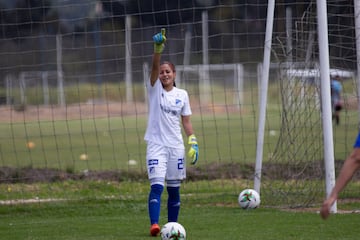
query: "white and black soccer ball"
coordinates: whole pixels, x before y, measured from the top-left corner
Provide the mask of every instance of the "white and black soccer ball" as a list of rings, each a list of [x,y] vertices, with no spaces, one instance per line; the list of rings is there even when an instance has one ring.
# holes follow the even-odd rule
[[[238,198],[238,202],[241,208],[246,209],[254,209],[259,207],[260,203],[260,196],[256,190],[252,189],[245,189],[240,193]]]
[[[162,240],[185,240],[186,238],[186,233],[185,229],[180,223],[174,222],[167,222],[162,228],[160,233],[161,237]]]

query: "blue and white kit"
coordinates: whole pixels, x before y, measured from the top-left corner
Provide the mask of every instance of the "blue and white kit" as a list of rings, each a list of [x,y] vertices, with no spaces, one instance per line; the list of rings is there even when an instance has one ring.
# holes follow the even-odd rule
[[[144,139],[147,141],[147,154],[146,158],[148,174],[151,184],[159,184],[164,185],[165,178],[169,187],[171,185],[172,180],[183,180],[186,176],[185,149],[181,129],[181,116],[188,116],[192,114],[190,106],[188,94],[185,90],[174,87],[171,91],[167,92],[163,88],[160,80],[158,79],[152,87],[148,81],[146,86],[149,101],[148,105],[149,109],[148,123]]]

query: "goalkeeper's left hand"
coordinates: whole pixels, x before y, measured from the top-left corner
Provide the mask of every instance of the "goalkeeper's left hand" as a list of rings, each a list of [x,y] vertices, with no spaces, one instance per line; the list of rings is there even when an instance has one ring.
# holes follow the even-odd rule
[[[191,160],[191,164],[195,165],[198,160],[198,157],[199,153],[197,140],[195,135],[193,134],[188,137],[188,144],[192,145],[191,146],[188,152],[188,156]]]
[[[165,32],[166,32],[165,28],[162,28],[160,33],[157,33],[157,34],[153,36],[154,46],[154,53],[159,53],[160,55],[163,51],[165,46],[166,39]]]

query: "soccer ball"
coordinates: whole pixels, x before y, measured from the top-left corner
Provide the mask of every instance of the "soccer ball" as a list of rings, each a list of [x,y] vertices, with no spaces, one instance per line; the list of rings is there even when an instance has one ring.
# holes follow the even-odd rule
[[[186,238],[186,232],[183,226],[180,224],[176,222],[167,222],[162,228],[160,233],[161,237],[162,240],[185,240]]]
[[[260,196],[257,191],[256,191],[253,189],[245,189],[240,193],[238,198],[238,202],[241,208],[246,209],[253,209],[257,208],[260,204]]]

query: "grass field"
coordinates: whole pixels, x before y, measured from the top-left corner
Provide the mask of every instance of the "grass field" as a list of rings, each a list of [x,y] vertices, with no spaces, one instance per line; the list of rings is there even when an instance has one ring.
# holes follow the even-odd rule
[[[1,239],[8,240],[48,240],[52,239],[65,240],[85,239],[110,240],[135,240],[158,239],[149,236],[149,222],[147,212],[147,196],[148,182],[87,182],[69,182],[39,184],[18,187],[22,190],[17,192],[17,184],[0,186],[1,192],[8,191],[8,187],[12,188],[9,197],[14,196],[23,197],[32,195],[35,203],[0,205],[0,227]],[[265,239],[269,240],[310,239],[335,240],[358,239],[360,232],[358,226],[359,214],[340,214],[332,215],[327,221],[323,221],[317,212],[317,208],[304,210],[296,209],[280,209],[263,207],[253,210],[243,210],[237,204],[237,195],[225,196],[217,195],[216,193],[203,191],[204,199],[199,201],[191,197],[196,189],[195,184],[186,183],[182,192],[182,205],[179,220],[187,230],[187,239],[205,240],[232,239]],[[166,224],[166,199],[164,195],[160,223]],[[347,203],[340,205],[343,209],[355,209],[360,207],[359,203]],[[50,197],[53,198],[53,202],[39,202]],[[58,199],[57,196],[67,196],[68,200]]]
[[[146,117],[125,116],[107,118],[72,120],[15,122],[16,123],[0,123],[0,144],[1,150],[0,165],[15,167],[30,167],[39,168],[43,167],[63,169],[72,169],[72,171],[81,171],[85,169],[99,170],[106,169],[129,169],[128,160],[133,159],[138,161],[137,169],[144,166],[143,162],[145,158],[145,143],[143,139],[146,125]],[[193,124],[200,142],[201,160],[199,164],[208,164],[214,162],[232,162],[253,163],[256,155],[256,123],[254,118],[248,115],[240,116],[237,112],[228,114],[193,116]],[[337,159],[343,159],[351,149],[356,133],[350,126],[357,126],[354,117],[355,113],[349,112],[348,126],[334,128],[335,144],[335,154]],[[273,150],[278,140],[278,134],[272,137],[269,130],[280,133],[280,117],[274,113],[269,118],[271,128],[267,128],[265,135],[264,150],[264,156],[268,156]],[[85,152],[89,157],[88,161],[80,161],[79,156]],[[30,141],[36,144],[34,148],[28,149],[26,145]],[[320,141],[322,135],[317,135]],[[300,152],[297,156],[303,156]]]
[[[134,166],[129,166],[128,160],[135,160],[139,163],[135,168],[143,171],[145,155],[145,143],[143,139],[146,126],[146,109],[144,103],[125,104],[120,101],[125,87],[116,84],[103,86],[103,95],[109,98],[107,102],[91,104],[84,103],[87,99],[91,100],[98,86],[84,84],[80,86],[69,87],[66,91],[69,104],[66,108],[35,106],[29,106],[24,112],[14,111],[6,107],[1,108],[2,114],[0,121],[0,166],[66,169],[72,171],[112,169],[134,169]],[[247,86],[244,91],[244,103],[237,107],[233,105],[233,89],[228,89],[224,92],[223,86],[212,86],[212,106],[197,106],[198,99],[194,101],[192,121],[200,144],[201,158],[200,165],[216,162],[230,162],[253,163],[256,156],[256,148],[258,121],[258,99],[256,86]],[[278,89],[278,85],[273,83],[269,87],[269,93],[264,144],[264,162],[272,154],[276,146],[283,123],[281,118],[282,112]],[[344,159],[351,148],[357,132],[353,130],[358,127],[358,117],[357,108],[342,111],[342,125],[334,129],[335,159]],[[318,122],[313,125],[307,114],[313,118],[320,118],[316,108],[311,108],[305,112],[295,113],[292,117],[289,112],[287,118],[292,118],[295,125],[290,131],[297,131],[307,133],[312,132],[317,134],[318,142],[322,142]],[[352,82],[348,81],[344,85],[344,95],[352,96],[354,92]],[[134,87],[136,98],[143,100],[143,85],[137,83]],[[29,93],[28,100],[38,104],[36,90],[28,89]],[[301,149],[295,156],[302,158],[303,153],[309,149]],[[79,156],[85,153],[88,157],[87,161],[80,161]],[[31,149],[26,148],[27,142],[33,142],[36,146]],[[189,86],[191,95],[197,92]],[[285,157],[282,161],[289,161]]]
[[[140,179],[122,178],[117,181],[99,180],[80,180],[76,181],[55,179],[49,182],[26,183],[28,179],[15,171],[13,176],[4,176],[0,185],[0,239],[111,239],[130,240],[155,239],[148,236],[149,224],[147,213],[147,196],[149,187],[145,175]],[[252,180],[236,174],[229,178],[221,177],[215,180],[188,181],[183,184],[181,214],[179,220],[186,228],[189,239],[329,239],[357,239],[360,233],[357,227],[359,214],[336,214],[327,221],[322,221],[316,212],[324,196],[323,180],[306,180],[300,184],[295,180],[270,182],[262,184],[262,203],[260,208],[252,211],[241,210],[237,204],[237,195],[245,188],[253,186]],[[55,117],[57,109],[51,109],[47,120],[40,119],[43,113],[41,108],[28,109],[24,112],[12,112],[4,118],[5,110],[0,122],[0,166],[19,168],[47,168],[62,169],[69,173],[85,173],[89,170],[97,171],[102,170],[133,171],[145,173],[145,143],[143,139],[146,123],[145,114],[140,111],[135,114],[122,114],[124,105],[115,105],[119,111],[115,115],[107,116],[93,117],[93,109],[83,108],[79,105],[76,114],[85,114],[80,118],[67,118],[70,112],[62,112],[63,120]],[[192,121],[200,143],[200,159],[198,165],[204,171],[219,164],[233,163],[250,164],[255,162],[257,129],[257,100],[251,104],[247,103],[238,111],[223,110],[223,105],[211,106],[212,112],[201,112],[209,109],[196,108]],[[356,134],[358,113],[354,108],[343,112],[343,124],[334,128],[335,159],[343,160],[351,149]],[[274,91],[269,102],[264,145],[264,160],[268,161],[277,144],[282,122],[279,105],[274,102],[278,95]],[[308,191],[316,191],[320,193],[311,205],[312,209],[285,209],[281,203],[286,194],[298,188],[293,197],[309,198]],[[339,206],[340,210],[353,211],[359,209],[359,181],[353,181],[343,193]],[[295,157],[309,156],[309,160],[320,160],[306,154],[309,150],[305,144],[300,147],[290,146],[297,153]],[[314,134],[320,146],[322,136],[318,134],[319,130],[317,125],[306,130]],[[299,188],[305,183],[311,182],[322,189]],[[166,209],[163,203],[161,224],[165,223]],[[300,125],[295,118],[295,126],[307,127],[306,121]],[[36,145],[31,149],[25,145],[30,141]],[[79,155],[86,153],[88,158],[80,160]],[[274,191],[267,190],[278,185],[278,190]],[[129,160],[137,160],[135,165],[129,164]],[[302,129],[293,128],[301,134]],[[249,94],[248,99],[257,99]],[[288,161],[286,154],[282,161]],[[202,172],[206,179],[208,172]]]

